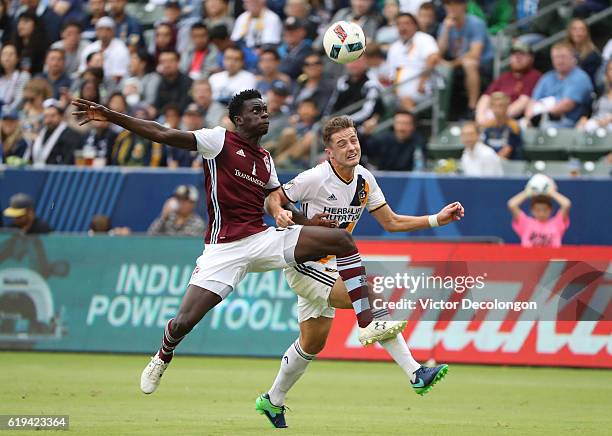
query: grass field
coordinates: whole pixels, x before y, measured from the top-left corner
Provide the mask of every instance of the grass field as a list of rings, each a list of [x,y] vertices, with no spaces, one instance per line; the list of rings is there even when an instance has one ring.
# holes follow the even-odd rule
[[[285,434],[321,435],[328,434],[342,435],[433,434],[449,435],[532,434],[610,434],[612,427],[612,371],[540,368],[521,368],[451,365],[448,377],[423,398],[413,394],[402,372],[391,363],[316,361],[286,399],[291,410],[287,415],[289,430],[273,430],[265,418],[254,413],[254,399],[272,383],[279,361],[270,359],[204,358],[178,356],[164,376],[159,390],[149,397],[139,392],[139,375],[148,358],[144,356],[1,352],[0,357],[0,414],[69,414],[71,433],[109,435],[132,434],[163,435],[269,434],[281,431]],[[35,432],[17,432],[21,435]]]

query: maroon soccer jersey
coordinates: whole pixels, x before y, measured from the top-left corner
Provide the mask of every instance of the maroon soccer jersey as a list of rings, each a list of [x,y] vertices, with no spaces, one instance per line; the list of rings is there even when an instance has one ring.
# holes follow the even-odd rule
[[[208,218],[208,227],[205,239],[207,244],[232,242],[265,230],[266,226],[263,221],[265,199],[267,190],[278,188],[280,184],[270,154],[263,148],[249,144],[236,134],[219,127],[212,129],[203,129],[191,132],[196,136],[198,152],[204,157],[205,186],[207,199]]]

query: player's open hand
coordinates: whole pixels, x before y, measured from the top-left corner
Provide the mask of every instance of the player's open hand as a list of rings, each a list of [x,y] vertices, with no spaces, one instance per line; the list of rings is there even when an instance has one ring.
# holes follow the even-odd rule
[[[330,228],[334,228],[338,227],[338,222],[335,220],[326,219],[330,215],[327,213],[316,213],[312,218],[308,220],[308,224],[306,225],[313,226],[321,226]]]
[[[75,116],[79,125],[84,125],[91,121],[107,121],[105,114],[108,109],[104,106],[84,99],[79,98],[72,101],[72,104],[79,110],[72,112],[72,115]]]
[[[461,220],[464,216],[464,209],[460,202],[454,202],[444,207],[437,215],[437,220],[440,225],[444,225],[448,224],[452,222]]]
[[[279,228],[280,227],[284,228],[295,224],[292,219],[293,215],[291,211],[283,209],[277,214],[275,218],[276,224]]]

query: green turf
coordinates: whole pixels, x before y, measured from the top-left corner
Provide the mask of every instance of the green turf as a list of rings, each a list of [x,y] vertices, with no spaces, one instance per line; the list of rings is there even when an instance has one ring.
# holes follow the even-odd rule
[[[266,359],[200,358],[178,356],[164,376],[159,391],[147,397],[139,392],[140,372],[148,360],[146,356],[132,356],[1,352],[0,357],[0,414],[69,414],[72,433],[110,435],[126,434],[158,435],[269,434],[273,433],[315,435],[332,434],[337,435],[438,434],[443,435],[538,434],[609,434],[612,427],[612,371],[567,369],[490,367],[450,365],[449,375],[424,398],[415,394],[401,371],[391,363],[339,362],[315,361],[307,373],[291,392],[287,400],[289,430],[273,430],[264,416],[255,413],[254,399],[272,383],[279,361]],[[23,436],[31,432],[10,433]]]

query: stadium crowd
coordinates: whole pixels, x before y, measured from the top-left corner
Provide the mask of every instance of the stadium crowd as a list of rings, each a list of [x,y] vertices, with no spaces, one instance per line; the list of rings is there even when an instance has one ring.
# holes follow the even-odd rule
[[[449,119],[466,122],[462,130],[464,173],[474,175],[501,174],[499,161],[522,158],[523,130],[528,127],[578,128],[588,132],[604,129],[612,133],[612,43],[607,32],[593,36],[585,18],[609,6],[608,0],[569,1],[570,9],[547,14],[545,18],[530,21],[512,41],[507,71],[494,78],[495,36],[514,21],[534,16],[551,1],[451,0],[428,2],[417,0],[208,0],[156,1],[149,4],[114,0],[0,0],[0,163],[45,165],[58,164],[170,167],[197,167],[203,164],[193,153],[158,144],[99,120],[79,127],[70,115],[72,99],[78,97],[108,105],[111,109],[186,130],[219,125],[232,129],[224,107],[233,94],[245,88],[257,88],[267,100],[271,123],[263,142],[280,168],[307,168],[319,144],[319,120],[333,113],[351,113],[361,133],[364,163],[375,169],[405,171],[422,168],[427,156],[428,127],[420,122],[420,106],[434,99],[434,88],[440,85],[433,70],[441,66],[452,72],[452,102]],[[352,20],[362,27],[369,43],[364,57],[345,66],[331,63],[322,51],[322,36],[330,22]],[[561,22],[567,35],[543,54],[533,52],[534,45],[558,31]],[[129,12],[164,10],[159,20],[137,19]],[[392,116],[392,128],[379,130],[380,123]]]

